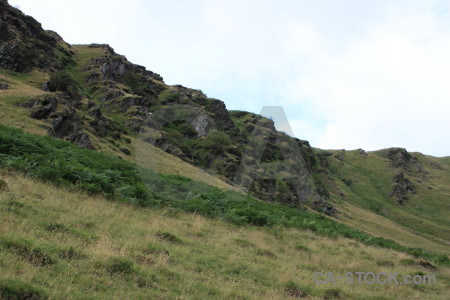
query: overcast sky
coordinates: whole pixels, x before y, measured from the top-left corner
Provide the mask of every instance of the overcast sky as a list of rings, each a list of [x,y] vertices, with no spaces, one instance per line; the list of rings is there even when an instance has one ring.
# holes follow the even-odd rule
[[[313,146],[328,149],[357,149],[374,150],[395,146],[438,156],[450,156],[450,1],[316,0],[255,0],[130,0],[126,1],[110,0],[9,0],[11,4],[36,18],[45,28],[57,31],[67,42],[75,44],[96,43],[107,43],[130,60],[162,75],[168,84],[178,84],[202,90],[210,97],[222,99],[229,109],[244,110],[260,113],[264,106],[283,106],[295,136],[310,141]]]

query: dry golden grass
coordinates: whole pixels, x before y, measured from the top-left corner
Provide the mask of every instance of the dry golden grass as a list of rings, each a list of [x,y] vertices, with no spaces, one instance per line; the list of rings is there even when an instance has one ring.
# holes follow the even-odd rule
[[[171,155],[158,148],[139,139],[133,139],[133,147],[135,151],[135,155],[133,161],[144,167],[160,173],[185,176],[197,181],[203,182],[207,184],[221,189],[232,190],[238,190],[237,188],[232,186],[213,175],[201,169],[191,165],[178,158]]]
[[[308,299],[322,299],[329,289],[338,289],[342,299],[445,299],[449,296],[450,268],[439,267],[439,271],[434,272],[400,263],[406,259],[417,260],[405,254],[385,249],[367,246],[346,238],[332,239],[320,237],[310,232],[293,229],[245,227],[239,227],[217,220],[208,219],[197,215],[165,210],[144,209],[78,193],[74,194],[24,177],[10,174],[1,176],[7,183],[10,190],[0,194],[0,237],[24,238],[41,247],[57,262],[53,265],[37,266],[30,263],[20,255],[0,246],[0,280],[7,278],[24,280],[47,291],[51,299],[285,299],[294,299],[285,288],[290,281],[309,293]],[[340,275],[347,271],[398,272],[404,275],[420,272],[437,275],[437,284],[416,286],[396,285],[348,285],[340,281],[333,285],[316,285],[313,280],[314,272],[333,272]],[[110,268],[111,258],[124,258],[132,261],[132,270],[128,273],[113,273]],[[58,257],[58,251],[70,247],[86,256],[77,260]],[[161,233],[170,233],[180,240],[172,242]],[[58,230],[48,230],[50,224],[59,224]]]
[[[45,123],[40,121],[29,118],[29,110],[19,106],[15,103],[23,103],[33,97],[41,95],[46,93],[40,88],[42,83],[48,79],[48,75],[35,70],[27,74],[22,74],[0,69],[0,78],[5,79],[9,85],[9,90],[0,90],[0,119],[2,124],[23,129],[31,133],[40,134],[45,134],[46,130],[44,129]]]

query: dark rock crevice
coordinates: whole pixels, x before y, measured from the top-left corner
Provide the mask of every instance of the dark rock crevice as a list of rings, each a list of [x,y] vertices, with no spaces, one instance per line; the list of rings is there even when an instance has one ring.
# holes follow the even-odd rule
[[[412,181],[405,177],[404,173],[402,172],[398,174],[393,178],[393,180],[394,186],[389,196],[391,197],[395,197],[397,201],[397,205],[398,204],[403,206],[408,199],[408,195],[411,194],[415,194],[416,192],[416,188]]]

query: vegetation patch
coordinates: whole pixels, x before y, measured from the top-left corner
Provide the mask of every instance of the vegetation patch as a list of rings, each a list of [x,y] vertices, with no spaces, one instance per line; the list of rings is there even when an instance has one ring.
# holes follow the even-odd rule
[[[10,252],[15,254],[19,256],[28,262],[36,266],[42,266],[51,265],[55,263],[54,259],[43,249],[40,247],[35,245],[30,241],[23,238],[12,238],[4,237],[0,239],[0,246],[1,246]]]
[[[68,72],[64,71],[59,71],[51,76],[48,82],[48,87],[51,92],[60,91],[68,95],[69,97],[77,99],[81,99],[80,89],[74,78]]]
[[[410,259],[402,259],[401,261],[400,259],[400,264],[403,265],[410,266],[414,266],[416,264],[414,260]]]
[[[341,298],[342,294],[340,290],[338,289],[329,289],[325,291],[324,295],[324,299],[337,299]]]
[[[163,254],[168,256],[170,255],[169,251],[162,247],[157,245],[150,244],[145,248],[144,253],[149,254]]]
[[[386,260],[381,260],[383,261],[378,261],[377,264],[379,266],[390,267],[394,267],[394,263],[392,261]]]
[[[4,279],[0,281],[0,299],[11,300],[23,300],[27,299],[32,300],[41,300],[48,299],[47,292],[40,288],[34,286],[21,280],[15,279]]]
[[[46,230],[52,232],[69,232],[69,230],[64,224],[56,223],[50,223],[44,226],[45,231]]]
[[[71,246],[66,249],[62,249],[59,254],[60,258],[68,260],[79,259],[83,259],[87,257],[87,256],[74,248],[74,247]]]
[[[259,249],[256,251],[257,255],[266,257],[271,258],[276,258],[276,256],[272,251],[263,249]]]
[[[0,179],[0,192],[3,192],[8,191],[8,187],[7,183],[4,180]]]
[[[79,148],[70,143],[52,138],[28,134],[20,130],[10,128],[0,125],[0,168],[9,168],[51,183],[61,186],[74,187],[96,194],[102,194],[110,198],[145,206],[153,199],[153,195],[142,182],[135,165],[113,156],[86,149]]]
[[[35,214],[38,212],[33,207],[22,202],[15,200],[9,200],[4,203],[3,202],[4,208],[3,207],[2,210],[19,216],[27,216],[30,212],[31,214]]]
[[[445,254],[436,254],[420,248],[405,247],[392,240],[373,236],[333,220],[323,215],[290,207],[277,203],[270,203],[233,191],[224,191],[179,176],[163,175],[147,170],[138,169],[136,165],[106,154],[77,147],[67,142],[48,137],[27,134],[20,130],[10,128],[0,125],[0,168],[9,168],[60,186],[75,187],[91,193],[104,195],[109,198],[148,207],[167,207],[222,219],[237,225],[271,226],[279,226],[310,230],[324,236],[333,238],[342,237],[352,238],[365,244],[388,248],[403,252],[444,265],[450,265],[450,259]],[[161,233],[161,238],[171,241],[170,234]]]
[[[111,274],[116,274],[129,275],[135,272],[136,272],[135,267],[132,261],[128,259],[120,257],[109,258],[107,265],[106,266],[107,271]]]
[[[310,253],[312,251],[309,248],[303,245],[298,244],[294,247],[295,249],[296,250],[302,252]]]
[[[284,290],[285,292],[288,296],[296,298],[300,298],[307,297],[308,295],[307,291],[299,286],[299,285],[292,281],[289,281],[285,286]]]
[[[184,241],[179,238],[175,235],[171,233],[167,232],[163,232],[159,231],[155,233],[155,237],[156,236],[161,239],[172,243],[179,244],[184,244]]]

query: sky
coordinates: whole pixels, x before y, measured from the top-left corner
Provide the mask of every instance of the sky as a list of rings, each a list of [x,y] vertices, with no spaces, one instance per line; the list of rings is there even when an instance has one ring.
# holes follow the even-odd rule
[[[391,147],[400,147],[436,156],[450,156],[450,1],[380,0],[169,0],[162,1],[146,0],[77,0],[9,0],[10,4],[19,8],[42,23],[44,28],[56,31],[70,44],[107,43],[130,60],[162,75],[167,84],[178,84],[201,90],[210,97],[224,101],[228,109],[249,111],[259,113],[267,106],[282,106],[289,121],[289,127],[297,138],[310,141],[312,146],[327,149],[356,149],[375,150]],[[282,130],[286,124],[275,124]]]

